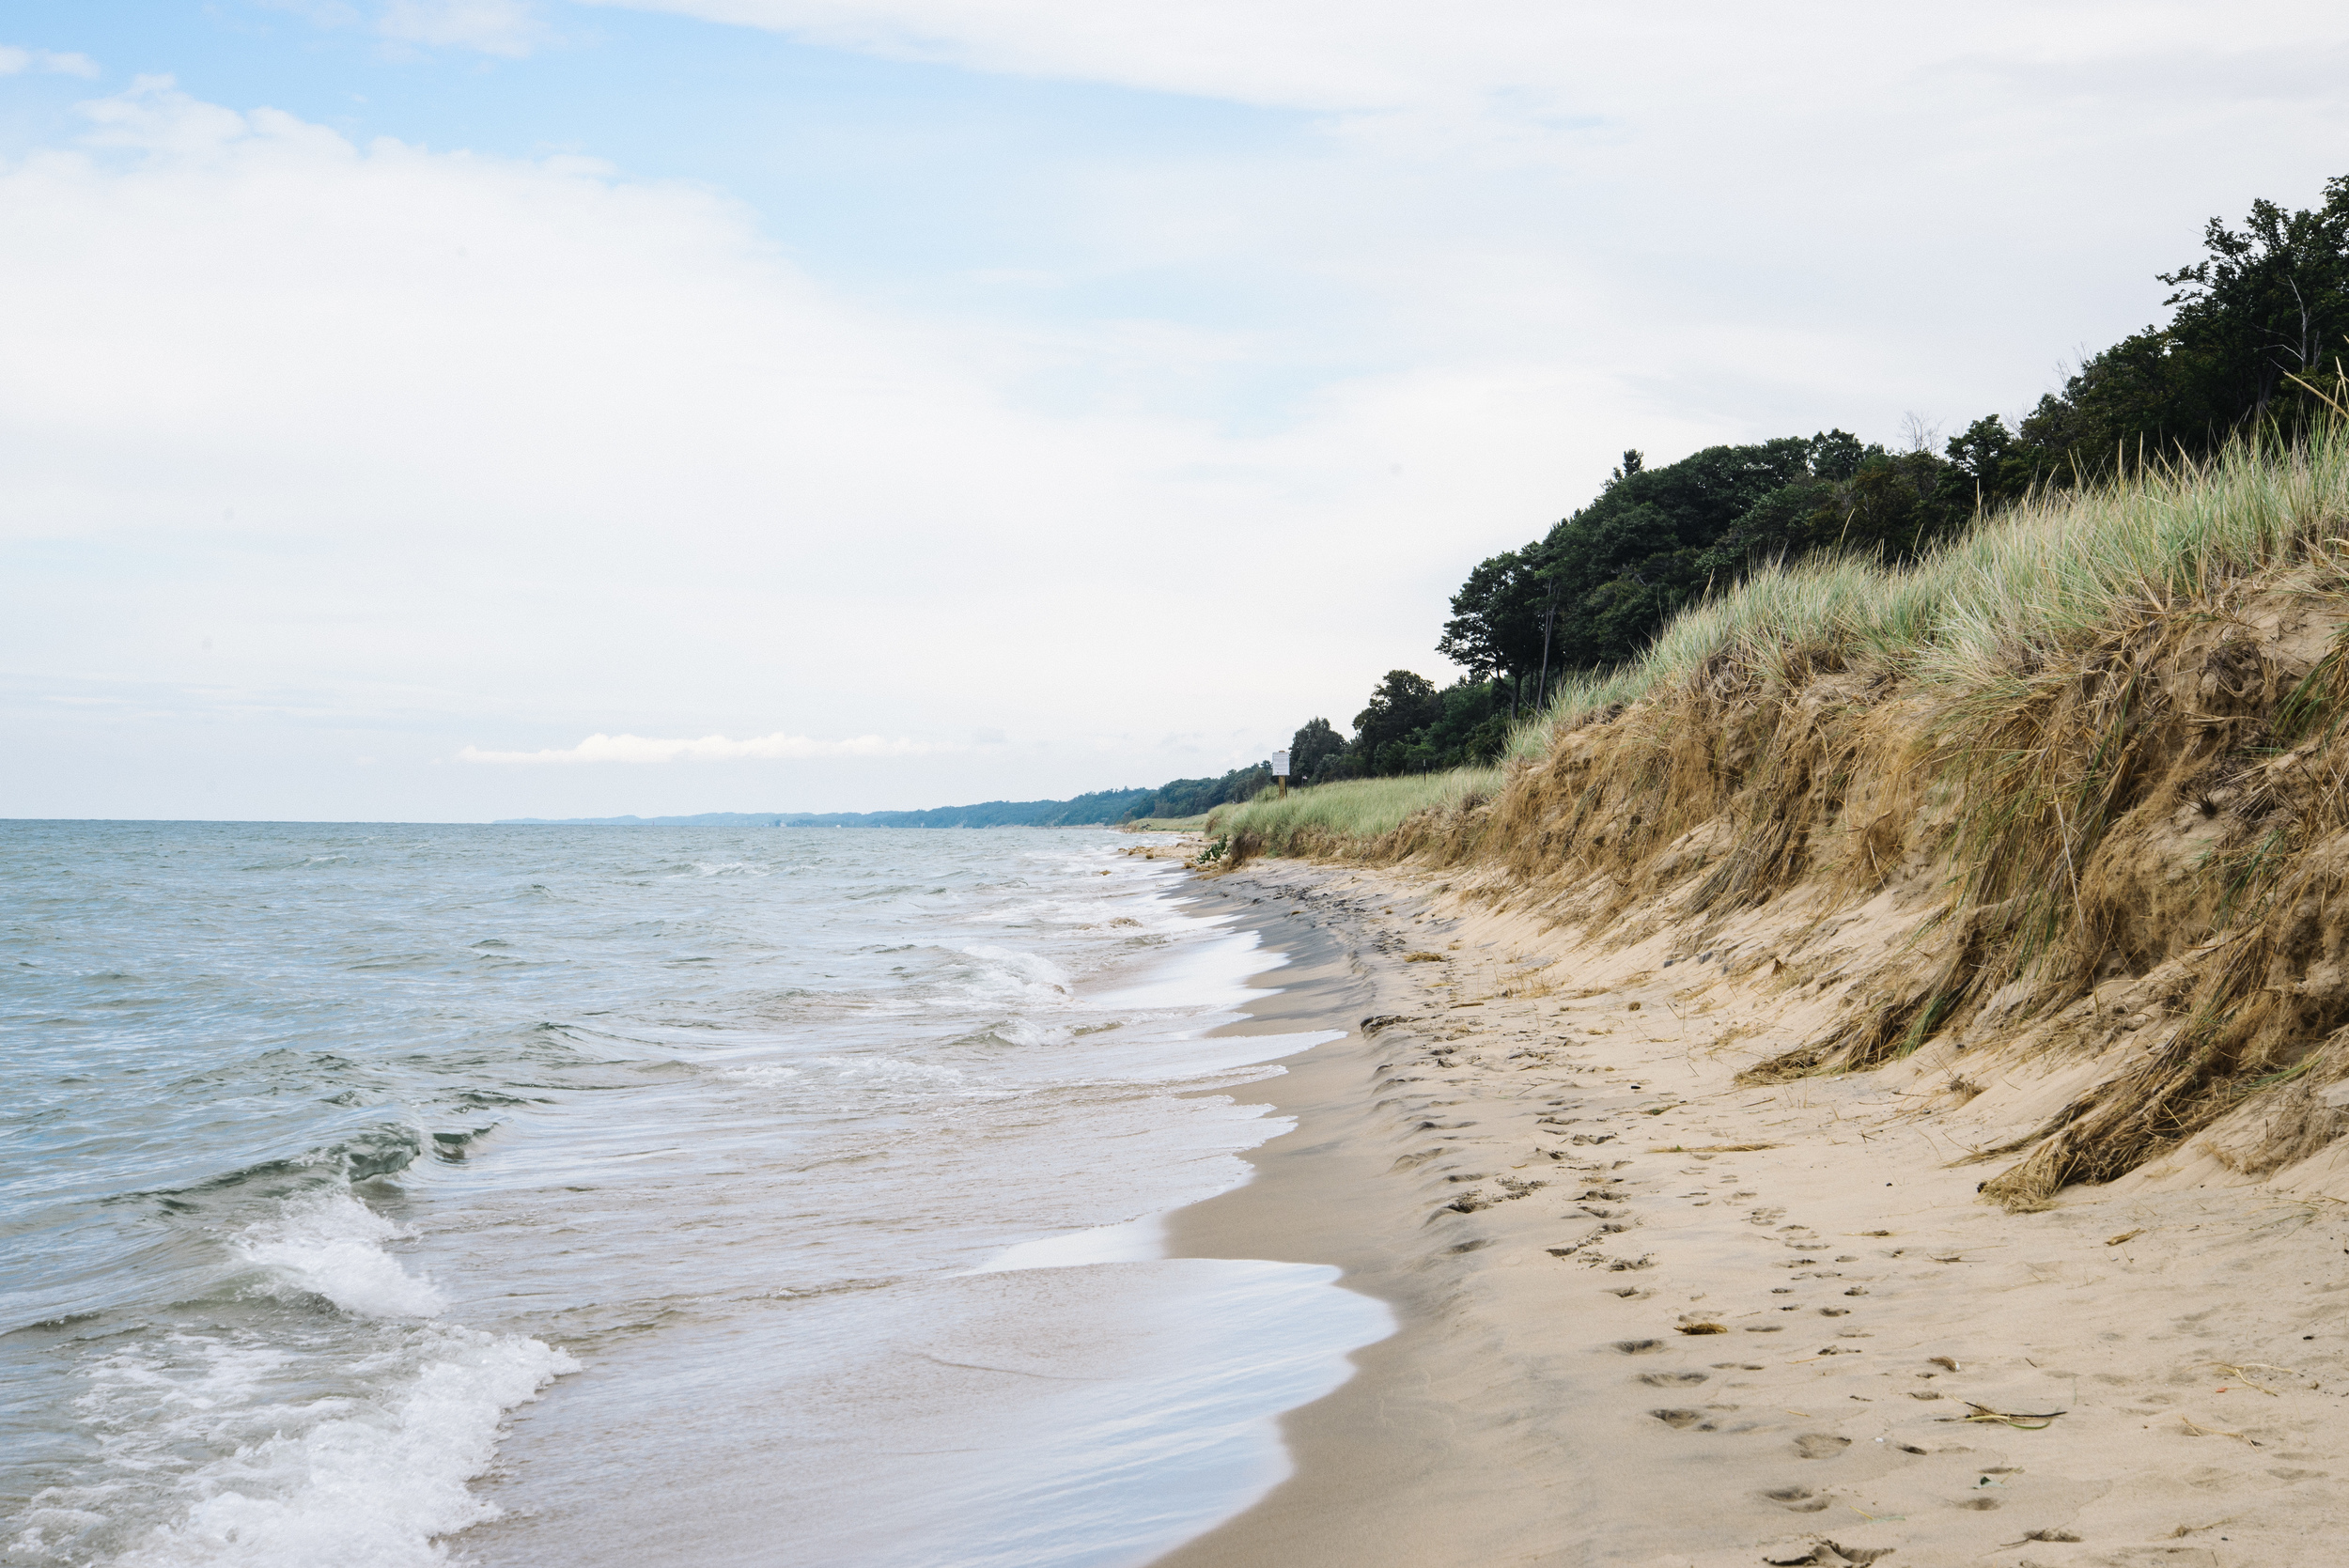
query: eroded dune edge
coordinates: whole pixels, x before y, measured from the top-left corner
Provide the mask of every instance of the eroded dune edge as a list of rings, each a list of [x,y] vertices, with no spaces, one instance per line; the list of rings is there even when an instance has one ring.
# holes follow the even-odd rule
[[[2349,1455],[2349,668],[2341,474],[2282,459],[2253,544],[2194,552],[2171,536],[2059,613],[2015,612],[2011,581],[1942,595],[1930,626],[1890,652],[1835,619],[1755,618],[1617,700],[1574,711],[1500,786],[1364,837],[1251,810],[1215,821],[1220,885],[1346,936],[1382,990],[1346,1051],[1400,1221],[1391,1293],[1484,1345],[1362,1419],[1427,1399],[1454,1413],[1455,1436],[1426,1451],[1455,1485],[1392,1531],[1354,1530],[1353,1562],[1828,1562],[2217,1563],[2335,1562]],[[2194,505],[2238,511],[2255,498],[2207,470],[2102,501],[2151,535]],[[1248,1562],[1247,1533],[1317,1504],[1309,1412],[1295,1481],[1192,1559]],[[2079,549],[2077,506],[2038,520],[2043,555]]]

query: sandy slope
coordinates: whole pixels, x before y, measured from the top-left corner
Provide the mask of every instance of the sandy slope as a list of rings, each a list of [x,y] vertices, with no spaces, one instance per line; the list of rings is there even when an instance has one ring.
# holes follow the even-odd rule
[[[1255,1154],[1256,1181],[1176,1217],[1178,1251],[1332,1262],[1397,1307],[1403,1331],[1361,1354],[1355,1379],[1287,1423],[1299,1470],[1253,1511],[1165,1559],[1161,1568],[1843,1562],[1890,1550],[1889,1564],[2332,1564],[2349,1560],[2349,1214],[2308,1179],[2279,1190],[2190,1160],[2015,1217],[1982,1203],[1975,1187],[2003,1164],[1952,1164],[2031,1114],[2077,1064],[2022,1069],[1978,1049],[1957,1088],[1949,1049],[1875,1073],[1739,1089],[1735,1072],[1798,1041],[1832,1011],[1834,943],[1898,940],[1902,916],[1889,904],[1857,933],[1781,900],[1684,953],[1673,924],[1619,949],[1468,901],[1440,875],[1261,862],[1204,886],[1204,897],[1238,901],[1298,957],[1266,1028],[1315,1009],[1349,1032],[1258,1090],[1299,1125]],[[2038,1431],[1968,1415],[2056,1413]]]

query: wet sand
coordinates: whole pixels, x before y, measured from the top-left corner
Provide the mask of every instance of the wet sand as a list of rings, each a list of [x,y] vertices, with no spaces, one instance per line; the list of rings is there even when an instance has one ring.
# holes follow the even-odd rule
[[[1200,886],[1199,897],[1234,906],[1293,958],[1245,1029],[1346,1028],[1250,1092],[1299,1124],[1250,1155],[1252,1182],[1171,1217],[1173,1254],[1329,1263],[1396,1311],[1398,1332],[1358,1353],[1352,1380],[1283,1421],[1297,1470],[1254,1508],[1159,1560],[1157,1568],[1439,1568],[1460,1565],[1848,1563],[2037,1565],[2334,1563],[2348,1514],[2335,1479],[2349,1472],[2349,1229],[2340,1205],[2240,1186],[2122,1184],[2071,1193],[2052,1211],[2011,1217],[1975,1196],[1990,1167],[1952,1163],[1953,1126],[1910,1069],[1741,1089],[1734,1074],[1803,1022],[1799,999],[1757,978],[1670,967],[1671,934],[1615,950],[1459,900],[1433,876],[1263,862]]]

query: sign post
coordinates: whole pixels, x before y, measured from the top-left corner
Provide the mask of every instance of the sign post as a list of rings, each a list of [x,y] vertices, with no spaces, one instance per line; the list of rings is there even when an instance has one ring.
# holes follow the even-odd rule
[[[1281,799],[1285,799],[1286,785],[1290,766],[1290,753],[1284,750],[1276,752],[1272,754],[1270,768],[1279,784]]]

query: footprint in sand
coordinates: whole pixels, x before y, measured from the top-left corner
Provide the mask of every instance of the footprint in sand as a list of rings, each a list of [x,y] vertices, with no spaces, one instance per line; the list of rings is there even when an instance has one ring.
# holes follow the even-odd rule
[[[1828,1498],[1808,1487],[1797,1485],[1791,1485],[1764,1490],[1762,1496],[1791,1512],[1801,1513],[1814,1513],[1824,1511],[1828,1505]]]
[[[1850,1445],[1851,1439],[1841,1436],[1819,1434],[1807,1434],[1797,1436],[1794,1446],[1798,1456],[1807,1459],[1822,1459],[1837,1455]]]
[[[1649,1414],[1675,1430],[1685,1430],[1702,1421],[1703,1418],[1702,1412],[1686,1408],[1665,1408],[1650,1410]]]
[[[1615,1341],[1611,1347],[1626,1355],[1649,1354],[1662,1350],[1665,1346],[1663,1341],[1653,1339]]]
[[[1677,1372],[1657,1372],[1640,1375],[1639,1381],[1649,1386],[1661,1388],[1675,1387],[1691,1387],[1708,1381],[1708,1374],[1695,1371]]]

